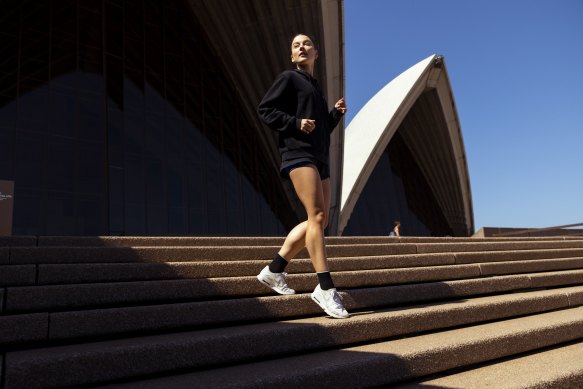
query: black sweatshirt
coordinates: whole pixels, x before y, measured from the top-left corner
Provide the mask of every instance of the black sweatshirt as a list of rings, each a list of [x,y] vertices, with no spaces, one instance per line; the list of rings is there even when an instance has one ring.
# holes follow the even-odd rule
[[[287,166],[287,162],[299,158],[310,157],[329,165],[330,134],[339,122],[343,114],[334,108],[329,112],[326,100],[316,80],[307,73],[301,70],[286,70],[278,76],[258,106],[258,113],[261,120],[272,129],[278,131],[280,152],[282,159],[282,168]],[[302,119],[315,119],[315,128],[309,135],[300,131]]]

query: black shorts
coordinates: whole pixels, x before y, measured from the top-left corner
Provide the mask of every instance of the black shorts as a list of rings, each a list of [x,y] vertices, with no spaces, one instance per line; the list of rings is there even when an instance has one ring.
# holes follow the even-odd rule
[[[313,158],[305,157],[287,161],[281,165],[280,174],[283,178],[289,179],[289,174],[293,169],[311,164],[315,166],[319,173],[320,177],[322,181],[330,177],[330,172],[329,165],[322,162]]]

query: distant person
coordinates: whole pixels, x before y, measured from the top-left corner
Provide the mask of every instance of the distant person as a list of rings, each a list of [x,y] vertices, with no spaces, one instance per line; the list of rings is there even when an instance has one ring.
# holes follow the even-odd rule
[[[258,113],[261,120],[272,129],[278,132],[281,161],[280,174],[285,179],[290,179],[297,194],[307,213],[307,220],[294,227],[289,233],[282,247],[270,265],[265,267],[257,277],[259,281],[280,294],[295,294],[294,290],[289,288],[286,282],[284,270],[287,265],[302,249],[306,247],[319,281],[311,297],[327,314],[336,318],[345,318],[349,316],[335,287],[328,267],[324,237],[324,230],[328,223],[331,190],[329,160],[330,134],[340,121],[347,109],[343,98],[339,99],[332,110],[328,112],[328,106],[318,82],[313,75],[315,62],[318,57],[318,51],[311,37],[305,34],[297,34],[291,42],[291,62],[295,65],[295,69],[285,71],[279,75],[258,106]]]
[[[400,235],[400,222],[395,220],[393,230],[390,232],[389,236],[394,237],[399,237]]]

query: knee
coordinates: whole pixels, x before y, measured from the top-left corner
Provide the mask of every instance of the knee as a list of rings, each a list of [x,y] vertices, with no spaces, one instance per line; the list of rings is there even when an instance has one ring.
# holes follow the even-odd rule
[[[327,225],[327,217],[326,213],[322,210],[315,210],[312,215],[310,215],[313,222],[318,224],[319,225],[324,229]]]

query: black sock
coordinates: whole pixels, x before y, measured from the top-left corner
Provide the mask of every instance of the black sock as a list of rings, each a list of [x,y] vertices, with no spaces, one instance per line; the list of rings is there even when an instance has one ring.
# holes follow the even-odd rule
[[[320,286],[322,290],[328,290],[334,288],[334,284],[332,280],[330,272],[326,272],[318,272],[317,274]]]
[[[273,260],[269,266],[269,270],[273,273],[281,273],[286,269],[284,268],[288,265],[288,261],[284,258],[278,254],[277,255],[274,260]]]

